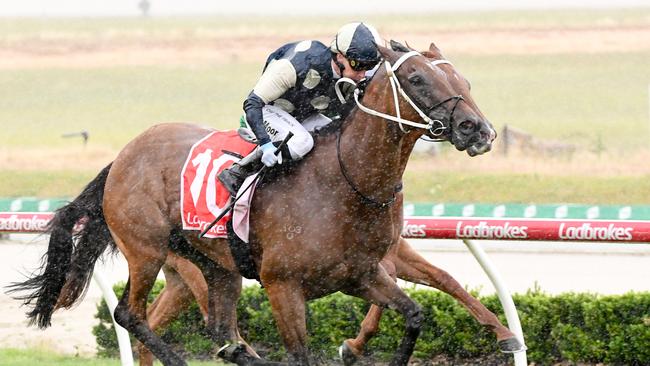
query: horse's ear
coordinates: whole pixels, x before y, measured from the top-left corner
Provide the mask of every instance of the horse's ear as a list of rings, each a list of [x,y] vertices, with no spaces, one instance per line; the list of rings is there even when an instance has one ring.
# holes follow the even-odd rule
[[[395,51],[389,48],[381,46],[378,46],[379,53],[380,53],[382,58],[391,62],[396,59],[398,58],[398,56]]]
[[[444,57],[441,52],[439,48],[432,42],[430,45],[429,50],[426,52],[431,56],[427,56],[427,57],[439,59],[444,59]]]
[[[390,40],[390,44],[391,48],[393,51],[402,52],[407,52],[411,51],[409,48],[396,41],[392,40]]]

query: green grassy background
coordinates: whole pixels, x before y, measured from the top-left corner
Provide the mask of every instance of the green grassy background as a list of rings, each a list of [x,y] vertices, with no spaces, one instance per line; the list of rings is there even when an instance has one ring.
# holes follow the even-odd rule
[[[169,121],[189,121],[221,128],[231,128],[237,125],[243,100],[259,75],[259,65],[230,63],[215,66],[172,67],[150,66],[88,69],[0,70],[0,119],[3,123],[0,145],[28,147],[60,147],[71,143],[61,137],[61,133],[86,129],[91,133],[91,143],[118,149],[151,124]],[[449,57],[471,82],[473,97],[498,130],[506,124],[523,129],[541,138],[553,138],[581,144],[594,142],[600,137],[612,148],[636,148],[644,146],[650,137],[650,122],[648,118],[648,85],[650,81],[650,52],[639,53],[587,55],[510,55],[478,56],[458,55]]]
[[[405,178],[405,196],[408,201],[418,202],[515,203],[564,203],[603,204],[630,203],[639,204],[650,204],[650,177],[645,176],[635,177],[591,177],[587,178],[578,176],[548,176],[533,174],[474,174],[451,172],[423,175],[414,171],[407,171]]]
[[[407,170],[404,181],[406,200],[413,202],[533,203],[631,204],[643,205],[650,204],[650,177],[646,176],[595,177],[567,176],[552,176],[533,174],[500,173],[500,174],[441,172],[423,174],[417,171]],[[98,172],[85,170],[44,172],[28,171],[0,171],[0,197],[26,196],[47,198],[70,197],[77,195],[82,187],[95,177]]]
[[[60,137],[62,133],[87,129],[90,133],[91,143],[118,149],[149,126],[159,122],[184,121],[200,123],[220,128],[230,128],[237,126],[243,100],[254,81],[256,65],[228,65],[202,68],[148,67],[54,70],[0,70],[0,84],[4,86],[0,91],[0,121],[4,121],[0,144],[6,146],[35,147],[64,147],[71,142]]]
[[[237,124],[243,99],[256,80],[262,63],[232,61],[182,66],[153,66],[69,68],[0,68],[0,153],[33,149],[78,150],[80,144],[77,140],[60,138],[63,133],[87,129],[91,135],[87,151],[102,149],[117,152],[129,140],[152,124],[169,121],[188,121],[220,128],[231,128]],[[506,124],[528,131],[536,136],[577,144],[584,151],[601,150],[604,164],[626,164],[619,154],[642,151],[650,137],[648,86],[650,79],[650,51],[631,52],[513,55],[446,54],[471,82],[473,97],[498,130]],[[33,43],[93,45],[103,41],[119,44],[169,42],[188,40],[211,42],[228,36],[245,37],[292,34],[299,38],[330,33],[346,20],[339,18],[263,18],[208,17],[202,18],[102,19],[4,19],[0,32],[0,42],[7,47],[21,48]],[[407,200],[414,201],[481,202],[548,202],[650,204],[649,175],[634,173],[634,166],[629,167],[630,174],[610,176],[573,174],[558,164],[558,173],[524,174],[517,171],[517,160],[513,157],[511,170],[474,174],[443,169],[424,175],[410,169],[405,176]],[[650,27],[650,9],[625,10],[576,10],[525,12],[481,12],[457,14],[428,14],[404,17],[375,16],[367,18],[388,35],[405,31],[430,31],[434,41],[436,32],[449,32],[473,29],[488,30],[565,28]],[[0,166],[0,196],[73,196],[112,158],[105,157],[94,166],[63,170],[5,167]],[[450,151],[434,162],[440,165],[463,154]],[[494,160],[491,154],[481,158],[487,166]],[[431,159],[425,156],[415,156],[414,160]]]

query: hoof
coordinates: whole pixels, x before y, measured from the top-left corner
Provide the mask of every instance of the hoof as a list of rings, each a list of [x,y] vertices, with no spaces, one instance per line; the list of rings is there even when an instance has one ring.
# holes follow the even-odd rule
[[[347,344],[348,343],[344,342],[343,343],[339,348],[339,355],[342,361],[345,366],[350,366],[356,363],[358,359],[358,357]]]
[[[241,352],[245,352],[243,345],[239,344],[226,344],[220,348],[217,352],[217,356],[225,360],[233,363],[236,358]]]
[[[283,365],[282,363],[267,361],[261,358],[255,354],[255,356],[251,355],[247,350],[247,345],[240,343],[236,344],[226,344],[217,351],[217,356],[228,362],[236,364],[240,366],[254,366],[258,365],[271,366],[278,366]]]
[[[239,364],[238,361],[242,361],[240,359],[242,355],[246,355],[246,350],[244,344],[226,344],[217,351],[217,356],[227,361],[232,363]]]
[[[510,337],[512,338],[505,339],[498,341],[499,348],[502,353],[516,353],[526,351],[527,347],[523,344],[515,337]]]

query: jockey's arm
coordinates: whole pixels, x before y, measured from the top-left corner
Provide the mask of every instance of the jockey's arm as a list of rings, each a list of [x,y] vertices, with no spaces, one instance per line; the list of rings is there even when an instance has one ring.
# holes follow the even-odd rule
[[[263,122],[263,115],[262,108],[267,104],[277,99],[296,84],[297,77],[295,69],[288,59],[280,59],[270,63],[265,70],[252,91],[244,102],[243,108],[245,112],[247,121],[256,136],[260,146],[265,144],[271,141]]]

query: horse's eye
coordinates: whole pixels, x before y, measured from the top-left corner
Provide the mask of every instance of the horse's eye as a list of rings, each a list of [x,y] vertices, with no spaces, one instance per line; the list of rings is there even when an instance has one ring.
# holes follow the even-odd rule
[[[415,74],[417,75],[410,75],[408,79],[411,84],[415,85],[419,85],[423,83],[423,78],[419,75]]]

